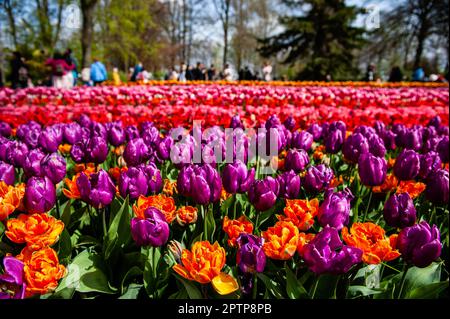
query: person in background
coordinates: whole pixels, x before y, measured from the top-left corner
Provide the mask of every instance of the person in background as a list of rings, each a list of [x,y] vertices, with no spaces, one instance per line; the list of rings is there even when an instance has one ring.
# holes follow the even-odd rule
[[[107,80],[107,72],[105,67],[103,63],[98,60],[99,59],[94,58],[94,63],[92,63],[90,70],[90,78],[93,83],[94,86],[99,85],[105,81]]]
[[[388,82],[401,82],[403,79],[403,75],[401,70],[399,66],[394,66],[391,71]]]
[[[253,74],[248,66],[245,66],[244,71],[244,80],[248,81],[252,81],[254,79],[254,75]]]
[[[268,82],[272,81],[272,73],[273,69],[271,64],[267,61],[263,63],[265,64],[264,65],[262,71],[263,73],[264,81]]]
[[[138,62],[138,63],[134,68],[133,72],[131,76],[130,81],[135,82],[138,80],[138,75],[144,70],[143,65],[141,62]]]
[[[370,81],[375,81],[376,76],[375,73],[375,65],[373,64],[369,64],[367,68],[367,69],[365,77],[365,81],[367,81],[372,82]]]
[[[420,66],[414,70],[412,78],[412,81],[420,82],[424,81],[425,77],[425,73],[422,67]]]
[[[122,80],[121,82],[119,71],[117,67],[115,67],[114,66],[112,75],[113,81],[115,86],[118,86],[122,84]]]
[[[186,76],[186,80],[188,81],[192,81],[194,80],[193,67],[191,65],[187,65]]]
[[[215,66],[212,63],[210,67],[207,71],[207,80],[210,81],[215,81],[216,79],[216,72],[217,74]]]
[[[82,69],[81,74],[81,78],[83,85],[87,86],[91,86],[92,84],[90,76],[90,68],[88,67],[86,67]]]
[[[204,67],[202,63],[200,62],[198,62],[196,67],[193,71],[193,80],[196,81],[203,81],[206,79],[206,75],[204,71]]]
[[[177,81],[179,77],[179,73],[176,71],[175,67],[171,67],[171,69],[169,71],[168,76],[168,80],[171,81]]]
[[[225,81],[232,81],[232,71],[229,64],[225,64],[225,66],[223,72],[223,77]]]
[[[180,72],[178,77],[178,81],[181,82],[186,82],[187,80],[187,67],[185,63],[181,63],[180,68]]]
[[[67,64],[70,65],[74,65],[74,69],[70,72],[72,76],[72,87],[75,86],[76,86],[78,78],[78,62],[75,57],[74,57],[71,49],[69,47],[64,54],[64,59],[65,59]],[[70,79],[70,75],[66,78],[69,80]]]
[[[58,52],[54,52],[53,58],[47,59],[45,65],[51,66],[52,80],[52,86],[59,89],[70,89],[73,85],[73,77],[71,76],[68,77],[67,74],[72,71],[75,67],[75,65],[68,65],[62,54]]]
[[[20,52],[16,51],[14,52],[13,53],[13,57],[11,61],[11,77],[12,87],[13,89],[20,88],[26,88],[28,85],[28,80],[29,78],[28,73],[28,69],[25,63],[25,61]]]

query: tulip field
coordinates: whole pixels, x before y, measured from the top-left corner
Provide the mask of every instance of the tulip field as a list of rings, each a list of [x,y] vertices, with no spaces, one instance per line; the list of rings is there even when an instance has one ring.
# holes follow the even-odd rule
[[[370,299],[449,298],[449,85],[341,83],[181,83],[161,82],[147,85],[79,87],[69,90],[40,87],[15,90],[0,88],[0,299],[170,299]]]

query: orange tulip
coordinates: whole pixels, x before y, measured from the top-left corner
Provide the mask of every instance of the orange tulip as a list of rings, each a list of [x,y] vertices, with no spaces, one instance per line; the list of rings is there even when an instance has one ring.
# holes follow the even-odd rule
[[[305,233],[301,232],[300,234],[299,232],[299,240],[297,248],[297,252],[298,252],[300,256],[303,256],[305,245],[311,241],[315,236],[315,234],[309,233]]]
[[[220,197],[220,201],[222,202],[226,200],[230,197],[231,197],[231,194],[227,192],[226,191],[222,186],[222,188]]]
[[[296,199],[292,200],[286,199],[286,206],[284,209],[284,216],[277,216],[279,220],[290,221],[300,229],[298,230],[304,231],[308,230],[314,223],[314,217],[318,214],[319,202],[317,198],[310,200],[298,200]]]
[[[141,196],[138,199],[136,205],[133,205],[133,210],[136,216],[140,218],[144,219],[144,213],[147,208],[152,207],[159,209],[165,216],[168,223],[170,223],[175,219],[176,215],[175,216],[176,209],[174,199],[170,197],[161,194],[159,195],[155,195],[147,197]]]
[[[51,246],[58,240],[60,235],[64,228],[64,223],[61,221],[45,213],[41,214],[35,214],[29,215],[25,214],[21,214],[16,218],[7,220],[6,224],[7,228],[6,235],[12,242],[21,244],[25,242],[31,250],[37,250],[47,246]]]
[[[20,207],[25,193],[25,185],[21,184],[14,187],[14,186],[7,185],[4,181],[0,181],[0,221],[4,220],[12,213],[18,208]]]
[[[288,221],[278,221],[274,226],[267,229],[267,231],[262,232],[262,236],[265,240],[263,248],[265,255],[273,259],[283,260],[287,260],[291,258],[296,252],[299,240],[299,230],[292,222]]]
[[[164,179],[164,184],[163,188],[162,193],[167,196],[172,196],[177,193],[177,184],[175,180],[175,182],[171,182],[169,179]]]
[[[424,183],[412,181],[401,181],[397,189],[397,194],[404,193],[408,193],[412,199],[416,198],[425,190],[426,186]]]
[[[63,188],[62,191],[64,195],[68,198],[73,199],[79,199],[82,197],[81,196],[76,183],[78,178],[79,174],[76,175],[71,178],[73,179],[65,178],[64,181],[65,185],[69,188]]]
[[[177,221],[180,226],[185,226],[185,225],[194,223],[197,221],[198,213],[198,209],[194,207],[190,206],[184,206],[179,208],[176,212],[176,217]]]
[[[31,296],[35,294],[40,294],[42,295],[52,291],[57,288],[59,280],[65,276],[66,268],[60,264],[56,253],[53,249],[48,247],[40,250],[34,251],[26,247],[22,251],[16,258],[20,260],[24,263],[24,276],[27,287],[26,288],[26,292],[27,296]]]
[[[316,160],[321,160],[323,158],[325,150],[325,145],[320,145],[316,147],[313,154],[313,158]]]
[[[61,152],[59,153],[66,154],[70,154],[70,153],[72,146],[69,144],[63,144],[59,145],[58,150]]]
[[[385,231],[379,226],[373,223],[368,222],[366,223],[354,223],[349,232],[347,227],[342,228],[342,234],[343,240],[349,245],[361,249],[363,252],[363,261],[368,264],[378,264],[384,261],[390,261],[399,257],[400,253],[395,248],[396,235],[392,235],[390,239],[385,236]]]
[[[392,174],[388,174],[383,184],[382,185],[373,187],[372,190],[375,193],[387,193],[392,191],[397,188],[398,182],[398,181],[396,177]]]
[[[211,282],[213,278],[219,275],[225,264],[226,259],[225,254],[225,250],[216,241],[213,245],[207,241],[195,242],[191,250],[183,249],[181,256],[181,264],[178,264],[173,267],[174,271],[186,279],[196,281],[202,284],[205,284]]]
[[[246,233],[251,234],[253,231],[253,224],[249,221],[247,219],[243,214],[242,216],[235,220],[231,220],[226,215],[223,221],[223,229],[228,236],[228,245],[234,247],[236,244],[236,240],[241,233]]]

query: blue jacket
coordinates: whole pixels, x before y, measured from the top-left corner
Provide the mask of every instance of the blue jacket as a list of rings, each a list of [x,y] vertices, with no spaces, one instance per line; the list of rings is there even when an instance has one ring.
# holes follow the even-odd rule
[[[106,81],[107,79],[107,72],[105,67],[102,62],[96,61],[98,62],[94,62],[91,66],[91,80],[94,82],[99,82]]]

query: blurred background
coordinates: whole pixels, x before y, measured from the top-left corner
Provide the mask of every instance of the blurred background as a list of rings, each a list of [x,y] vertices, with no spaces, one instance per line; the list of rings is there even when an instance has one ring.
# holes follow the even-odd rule
[[[69,47],[79,72],[97,59],[103,62],[108,70],[116,69],[125,81],[130,70],[140,63],[152,74],[152,79],[167,79],[172,69],[180,71],[182,63],[193,66],[200,62],[206,67],[223,71],[228,63],[234,79],[243,78],[244,72],[250,71],[253,79],[260,79],[264,64],[273,66],[273,80],[371,80],[388,81],[394,69],[400,80],[412,80],[414,71],[421,67],[424,72],[424,80],[440,74],[448,78],[449,41],[448,0],[382,0],[378,1],[336,0],[158,0],[0,0],[0,67],[2,84],[8,84],[14,51],[19,52],[35,85],[43,85],[48,70],[44,62],[58,52],[66,52]]]

